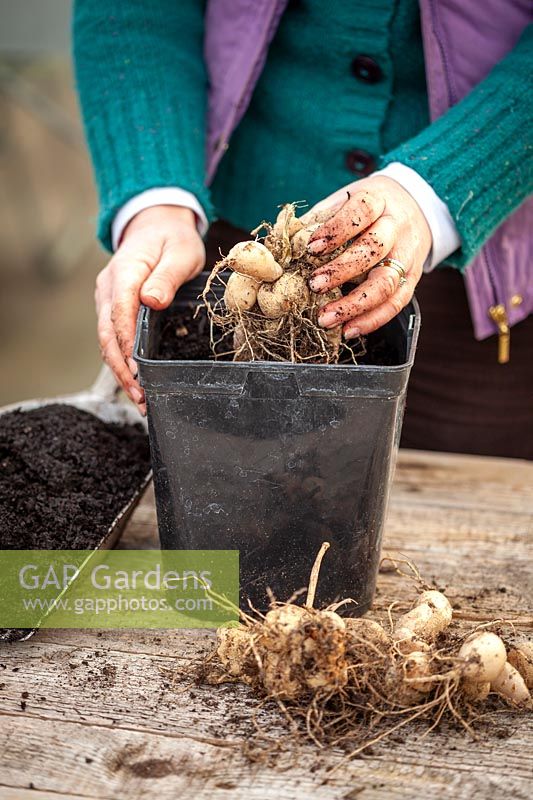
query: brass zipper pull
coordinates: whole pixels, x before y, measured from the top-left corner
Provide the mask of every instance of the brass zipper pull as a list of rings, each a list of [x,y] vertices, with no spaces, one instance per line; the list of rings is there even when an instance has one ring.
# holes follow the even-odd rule
[[[498,363],[503,364],[508,363],[510,358],[510,331],[506,309],[502,303],[489,308],[489,314],[491,318],[496,324],[498,328]]]

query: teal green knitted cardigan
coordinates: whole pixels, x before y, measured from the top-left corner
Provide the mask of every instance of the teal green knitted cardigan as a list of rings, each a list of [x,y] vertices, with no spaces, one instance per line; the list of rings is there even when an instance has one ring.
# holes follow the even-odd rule
[[[533,102],[530,76],[533,64],[533,25],[526,30],[520,42],[477,88],[436,122],[429,123],[417,0],[358,0],[357,6],[337,0],[292,0],[282,20],[248,111],[233,136],[211,188],[206,188],[204,163],[207,80],[203,58],[203,3],[197,0],[76,0],[74,19],[74,48],[77,85],[100,196],[99,237],[110,248],[110,225],[117,211],[129,198],[151,187],[179,186],[195,194],[211,220],[220,217],[249,230],[263,219],[272,219],[279,203],[301,199],[311,204],[355,178],[345,164],[345,152],[357,147],[374,155],[379,166],[397,160],[417,170],[449,206],[463,244],[449,261],[462,270],[500,222],[530,194],[533,184],[533,147],[526,133],[533,124]],[[349,66],[358,52],[372,56],[383,70],[383,80],[372,85],[355,79]],[[465,181],[470,188],[469,215],[462,215]]]

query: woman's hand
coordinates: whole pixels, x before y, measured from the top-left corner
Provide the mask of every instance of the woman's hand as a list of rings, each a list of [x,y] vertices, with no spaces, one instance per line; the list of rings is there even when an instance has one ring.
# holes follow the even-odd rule
[[[102,357],[113,371],[117,379],[129,396],[139,407],[141,413],[145,413],[144,393],[137,381],[137,367],[132,357],[137,315],[141,302],[155,310],[161,310],[170,305],[178,288],[199,273],[205,264],[205,247],[197,230],[195,215],[190,209],[174,206],[156,206],[144,210],[134,217],[125,230],[120,246],[105,268],[99,273],[96,283],[95,299],[98,318],[98,336]]]
[[[388,177],[375,175],[346,186],[315,206],[314,210],[342,204],[331,218],[316,230],[310,240],[308,248],[313,255],[326,255],[356,236],[355,241],[341,254],[314,272],[309,284],[314,292],[323,292],[358,278],[373,267],[364,281],[355,289],[341,299],[324,306],[319,317],[319,324],[327,328],[344,323],[343,332],[346,338],[367,334],[382,326],[400,312],[408,303],[422,274],[423,266],[432,246],[431,233],[424,214],[414,199],[399,183]],[[392,266],[375,266],[387,256],[403,264],[406,281],[400,285],[401,273]]]

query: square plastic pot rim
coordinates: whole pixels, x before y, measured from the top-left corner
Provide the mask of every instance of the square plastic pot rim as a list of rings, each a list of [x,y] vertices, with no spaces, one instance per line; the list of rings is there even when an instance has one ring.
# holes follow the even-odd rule
[[[368,374],[384,372],[390,374],[400,373],[412,367],[415,355],[421,323],[420,307],[414,295],[407,307],[412,306],[406,331],[408,350],[408,358],[402,363],[394,366],[346,364],[305,364],[289,362],[259,361],[248,362],[220,361],[203,359],[193,360],[173,360],[149,358],[143,355],[148,324],[148,317],[151,311],[147,306],[141,305],[137,319],[133,358],[140,366],[162,370],[171,369],[177,366],[188,366],[195,365],[216,368],[230,368],[234,370],[249,370],[251,365],[255,368],[262,366],[270,371],[284,372],[289,370],[302,369],[312,369],[321,372],[326,370],[333,371],[337,374],[359,372]]]

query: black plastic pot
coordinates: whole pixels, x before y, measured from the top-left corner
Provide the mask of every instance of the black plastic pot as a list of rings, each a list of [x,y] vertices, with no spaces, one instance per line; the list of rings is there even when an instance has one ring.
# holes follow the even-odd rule
[[[168,312],[154,312],[143,307],[139,315],[135,353],[141,382],[146,392],[160,540],[163,549],[239,549],[240,555],[241,601],[264,609],[267,604],[266,587],[270,587],[278,599],[285,600],[308,583],[310,570],[320,545],[327,540],[331,545],[322,564],[316,602],[318,606],[346,597],[354,598],[358,606],[348,606],[348,614],[362,614],[370,607],[375,588],[385,514],[402,421],[407,383],[415,352],[420,323],[418,306],[415,300],[382,330],[388,352],[395,363],[390,366],[352,365],[305,365],[288,363],[212,361],[164,361],[156,359],[161,330]],[[173,304],[179,308],[195,300],[205,282],[205,274],[181,289]]]

